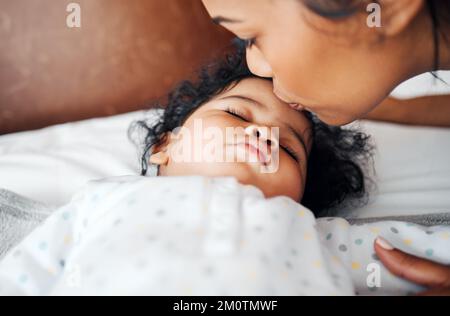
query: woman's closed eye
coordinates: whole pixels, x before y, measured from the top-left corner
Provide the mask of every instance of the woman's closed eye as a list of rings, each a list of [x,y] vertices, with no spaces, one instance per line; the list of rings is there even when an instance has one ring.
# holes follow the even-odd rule
[[[255,45],[256,41],[256,38],[245,39],[237,38],[236,37],[236,41],[240,44],[244,46],[244,47],[248,49]]]
[[[246,122],[251,122],[251,121],[245,114],[238,110],[234,108],[226,108],[225,112]],[[290,146],[282,144],[279,144],[280,148],[288,154],[294,161],[298,163],[299,161],[299,156],[296,151],[291,148]]]

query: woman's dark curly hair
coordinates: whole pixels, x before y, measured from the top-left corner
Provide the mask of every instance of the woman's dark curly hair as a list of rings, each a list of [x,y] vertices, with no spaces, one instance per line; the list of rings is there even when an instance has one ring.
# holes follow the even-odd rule
[[[371,159],[372,148],[368,136],[354,129],[348,129],[327,125],[317,119],[314,115],[307,113],[307,117],[311,121],[313,132],[313,143],[307,166],[307,176],[305,192],[301,203],[313,211],[317,216],[322,215],[328,210],[342,204],[346,200],[356,201],[359,206],[366,196],[366,178],[363,169]],[[152,146],[157,146],[163,143],[168,132],[183,125],[185,121],[194,111],[217,95],[246,78],[255,77],[249,70],[245,61],[245,54],[243,49],[238,49],[237,53],[229,54],[222,60],[205,67],[200,71],[198,81],[183,81],[168,95],[167,104],[156,104],[156,108],[163,109],[156,120],[152,119],[134,122],[130,128],[129,135],[133,140],[136,130],[142,136],[138,145],[142,150],[141,163],[142,175],[147,175],[149,156]]]

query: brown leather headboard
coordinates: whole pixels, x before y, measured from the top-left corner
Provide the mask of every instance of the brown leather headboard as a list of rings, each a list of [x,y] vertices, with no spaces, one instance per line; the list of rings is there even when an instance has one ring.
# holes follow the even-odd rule
[[[230,44],[231,35],[212,23],[199,0],[44,0],[40,1],[18,0],[0,0],[0,134],[38,128],[59,123],[126,112],[142,108],[151,101],[162,96],[178,81],[190,76],[197,67],[211,58]],[[66,7],[71,1],[81,5],[81,28],[68,28],[66,24]]]

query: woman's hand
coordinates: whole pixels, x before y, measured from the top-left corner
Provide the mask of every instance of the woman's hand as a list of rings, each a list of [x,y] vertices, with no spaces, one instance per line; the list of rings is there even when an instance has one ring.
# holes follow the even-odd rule
[[[383,239],[379,237],[376,241],[374,247],[377,254],[384,266],[395,275],[402,278],[417,284],[427,287],[427,291],[418,294],[418,295],[445,296],[450,296],[450,267],[427,260],[416,257],[405,253],[399,250],[395,249]]]

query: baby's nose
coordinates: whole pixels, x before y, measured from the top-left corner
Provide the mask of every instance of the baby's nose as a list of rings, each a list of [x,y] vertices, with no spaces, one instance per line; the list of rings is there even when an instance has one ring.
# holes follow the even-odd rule
[[[249,125],[245,130],[246,135],[247,135],[251,137],[255,137],[260,141],[265,141],[270,148],[274,148],[278,146],[278,142],[271,134],[268,127],[253,125]]]

